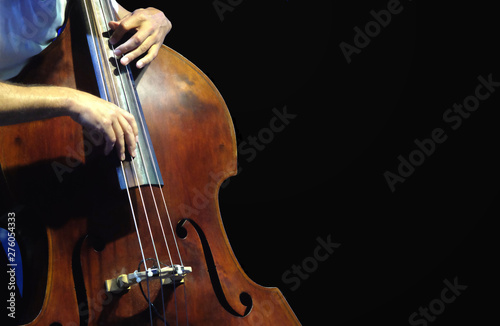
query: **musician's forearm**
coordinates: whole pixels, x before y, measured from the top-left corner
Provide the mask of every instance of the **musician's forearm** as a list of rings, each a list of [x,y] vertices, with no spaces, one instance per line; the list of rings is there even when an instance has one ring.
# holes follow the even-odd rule
[[[68,114],[67,109],[68,93],[68,89],[59,87],[45,86],[24,86],[15,84],[0,82],[0,125],[8,125],[50,118]]]
[[[68,116],[90,130],[96,130],[103,134],[105,144],[104,151],[106,155],[115,147],[119,158],[124,161],[126,147],[132,156],[136,155],[136,146],[138,134],[138,129],[133,115],[113,104],[91,94],[70,88],[51,86],[25,86],[0,82],[0,126],[33,121],[62,116]]]
[[[124,8],[119,4],[117,2],[118,6],[118,10],[117,13],[118,19],[122,19],[123,18],[127,15],[130,14],[130,11],[129,11]]]

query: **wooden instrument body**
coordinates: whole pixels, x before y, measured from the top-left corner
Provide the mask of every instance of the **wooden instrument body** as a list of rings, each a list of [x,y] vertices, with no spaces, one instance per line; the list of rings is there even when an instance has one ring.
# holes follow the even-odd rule
[[[159,187],[145,186],[130,190],[146,260],[155,258],[155,245],[161,264],[180,263],[173,239],[177,241],[183,264],[194,269],[185,279],[185,284],[161,286],[158,280],[149,281],[151,300],[162,316],[162,292],[164,297],[165,317],[169,325],[297,325],[298,321],[278,289],[261,287],[248,278],[236,260],[225,233],[218,206],[218,189],[225,179],[236,173],[236,143],[232,122],[224,101],[214,85],[198,68],[173,50],[163,46],[156,60],[137,75],[136,85],[164,183],[163,192],[172,224],[172,229],[167,221]],[[20,203],[31,207],[31,216],[18,215],[18,220],[26,218],[25,228],[44,226],[47,233],[47,247],[25,249],[47,251],[46,257],[47,279],[43,301],[40,289],[32,296],[23,321],[31,325],[49,325],[56,323],[63,325],[150,325],[150,314],[147,302],[137,284],[124,294],[104,293],[104,281],[136,270],[142,259],[126,194],[118,186],[113,159],[102,156],[102,147],[69,117],[56,118],[0,128],[0,162],[13,197]],[[97,87],[85,42],[78,28],[70,28],[70,23],[61,36],[31,63],[14,81],[19,83],[53,85],[80,89],[97,95]],[[152,313],[154,325],[164,325],[158,314]],[[168,259],[162,228],[171,252],[172,262]],[[159,209],[160,222],[155,207]]]

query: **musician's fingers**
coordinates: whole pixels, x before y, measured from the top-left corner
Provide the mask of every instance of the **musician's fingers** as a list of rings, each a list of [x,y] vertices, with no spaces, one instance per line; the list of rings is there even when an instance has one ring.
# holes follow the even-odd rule
[[[134,137],[136,143],[137,141],[138,143],[138,127],[135,119],[133,115],[127,112],[128,111],[121,110],[120,112],[125,119],[128,123],[131,126],[133,135],[130,135]]]
[[[156,58],[161,47],[161,44],[155,44],[151,46],[146,56],[145,56],[138,61],[136,65],[137,67],[138,68],[142,68],[150,63]]]
[[[123,161],[124,159],[125,161],[125,141],[124,139],[125,133],[119,121],[120,117],[119,115],[118,120],[116,120],[112,123],[112,127],[114,132],[115,138],[115,145],[117,154],[119,159]]]
[[[119,46],[115,48],[115,55],[122,56],[121,63],[126,65],[143,54],[147,52],[147,58],[138,62],[138,67],[141,68],[152,61],[156,56],[163,41],[166,35],[171,29],[172,25],[162,12],[153,8],[139,9],[117,22],[110,22],[109,27],[114,31],[109,43],[114,45],[120,40],[129,32],[135,32],[129,39]]]
[[[130,121],[127,121],[123,115],[119,115],[118,118],[119,122],[124,133],[123,137],[121,137],[124,142],[124,146],[127,146],[129,154],[133,157],[137,156],[136,155],[136,137],[137,135],[135,134],[133,129],[129,122]]]
[[[157,55],[159,51],[161,45],[157,44],[153,36],[146,39],[140,46],[132,50],[120,59],[121,64],[126,65],[128,64],[145,53],[148,53],[144,57],[139,60],[136,64],[137,68],[142,68],[151,62]]]
[[[109,40],[109,42],[113,45],[117,43],[124,37],[126,33],[132,30],[133,28],[137,28],[139,25],[132,26],[130,22],[130,21],[126,19],[131,16],[127,16],[123,19],[119,21],[113,21],[109,22],[108,26],[113,30],[113,32]]]
[[[105,141],[104,154],[107,155],[111,152],[115,145],[116,139],[116,137],[114,129],[111,124],[110,125],[106,125],[102,131],[104,138]]]

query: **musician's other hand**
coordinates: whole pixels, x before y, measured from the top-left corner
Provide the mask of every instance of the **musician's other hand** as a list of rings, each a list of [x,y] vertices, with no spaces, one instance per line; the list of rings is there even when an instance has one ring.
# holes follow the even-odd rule
[[[127,147],[128,151],[132,157],[136,157],[136,147],[138,132],[137,124],[133,116],[129,113],[115,105],[85,92],[76,91],[68,97],[68,107],[71,118],[83,126],[90,130],[96,130],[102,134],[105,142],[104,152],[107,156],[116,145],[116,151],[120,160],[125,160],[125,148]]]
[[[166,36],[173,26],[161,10],[153,8],[138,9],[126,15],[118,21],[113,21],[109,22],[109,26],[113,32],[109,42],[113,45],[116,44],[129,32],[134,33],[129,39],[115,49],[115,55],[122,56],[120,60],[121,64],[126,65],[146,52],[147,54],[137,62],[137,68],[142,68],[151,62],[157,55]]]

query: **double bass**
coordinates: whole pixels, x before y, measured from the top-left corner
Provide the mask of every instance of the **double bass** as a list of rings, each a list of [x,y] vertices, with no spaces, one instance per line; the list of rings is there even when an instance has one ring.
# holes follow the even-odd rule
[[[236,173],[236,143],[234,129],[226,104],[214,85],[202,71],[178,53],[163,45],[156,59],[145,69],[137,71],[118,62],[109,43],[108,22],[116,18],[108,0],[75,0],[62,34],[27,66],[13,81],[17,83],[65,86],[88,92],[114,103],[134,115],[139,128],[137,157],[122,161],[103,155],[102,136],[84,129],[68,117],[61,117],[0,128],[0,149],[2,208],[1,226],[6,223],[6,217],[15,216],[15,237],[21,253],[23,265],[23,293],[18,293],[15,324],[64,326],[83,325],[301,325],[278,288],[265,288],[253,282],[244,272],[233,253],[224,229],[218,205],[218,191],[223,181]]]

